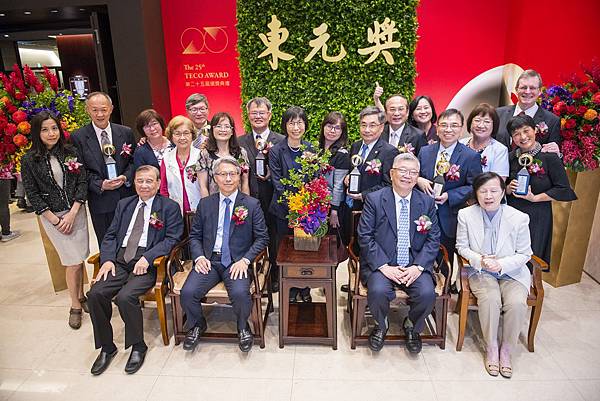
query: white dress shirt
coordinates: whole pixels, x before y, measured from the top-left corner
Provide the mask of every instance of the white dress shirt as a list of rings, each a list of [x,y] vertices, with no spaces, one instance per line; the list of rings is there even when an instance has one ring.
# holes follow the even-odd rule
[[[389,129],[389,142],[392,146],[397,147],[398,147],[400,138],[402,133],[405,126],[405,124],[402,124],[397,130],[393,131],[390,124]]]
[[[230,213],[227,219],[231,219],[233,212],[235,201],[239,190],[235,190],[231,195],[227,197],[220,193],[219,194],[219,203],[218,224],[215,242],[213,249],[213,252],[221,252],[222,243],[223,237],[223,220],[225,212],[226,205],[225,204],[224,199],[228,198],[231,200],[230,207]],[[232,222],[229,224],[233,224]]]
[[[104,130],[108,135],[108,138],[111,144],[113,143],[112,136],[111,124],[109,123],[105,129],[98,128],[92,121],[92,126],[94,130],[101,148],[102,148],[102,141],[101,134]]]
[[[538,110],[539,105],[535,104],[533,106],[524,111],[525,114],[533,118]],[[518,103],[517,102],[513,116],[515,116],[519,114],[523,111],[520,107]]]
[[[135,209],[133,213],[125,236],[123,242],[122,247],[126,247],[130,236],[138,213],[142,202],[145,202],[146,206],[144,208],[144,226],[143,231],[138,244],[138,247],[146,247],[147,243],[147,237],[148,233],[149,223],[153,201],[156,197],[153,197],[145,201],[139,199],[136,205]]]
[[[369,155],[375,144],[379,140],[376,140],[367,145],[367,150],[363,162],[367,159]],[[362,141],[361,145],[358,150],[358,153],[356,154],[361,155],[362,153],[362,149],[364,144],[365,145],[364,141]]]

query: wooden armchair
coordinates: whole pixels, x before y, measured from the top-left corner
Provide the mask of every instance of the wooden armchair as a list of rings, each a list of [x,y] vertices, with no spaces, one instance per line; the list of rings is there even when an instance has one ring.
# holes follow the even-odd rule
[[[140,299],[144,307],[144,301],[152,301],[156,302],[162,337],[164,345],[169,345],[170,341],[169,338],[166,312],[165,297],[167,293],[166,269],[167,263],[167,258],[163,256],[154,260],[153,264],[157,271],[157,276],[155,285],[146,292]],[[100,268],[100,254],[98,253],[87,258],[87,263],[92,264],[94,268],[93,277],[95,279]]]
[[[448,305],[451,297],[450,290],[450,280],[452,276],[452,272],[446,249],[440,245],[440,257],[434,265],[434,270],[436,299],[431,316],[426,319],[426,326],[431,334],[421,335],[422,343],[438,345],[441,349],[445,349]],[[355,349],[357,344],[362,345],[368,342],[368,335],[362,335],[361,332],[364,325],[368,291],[360,279],[360,258],[356,255],[357,241],[355,228],[349,247],[349,259],[348,263],[349,275],[349,305],[348,310],[351,316],[351,348]],[[385,344],[403,344],[406,340],[404,334],[400,335],[386,335]],[[397,303],[406,303],[409,297],[404,291],[397,289],[395,299],[392,304]],[[353,212],[353,224],[356,228],[361,212]]]
[[[269,314],[273,309],[273,300],[268,284],[270,265],[266,248],[251,263],[253,270],[253,281],[250,288],[252,303],[251,319],[253,326],[254,340],[259,342],[261,348],[265,348],[265,330]],[[170,288],[169,295],[171,299],[175,344],[176,346],[185,338],[186,332],[184,328],[185,319],[180,300],[180,292],[193,266],[193,261],[186,258],[189,241],[189,237],[181,242],[172,250],[167,267]],[[202,303],[226,305],[230,304],[226,289],[222,281],[207,293]],[[202,335],[202,341],[222,341],[237,342],[237,333],[207,332]],[[262,303],[263,296],[269,299],[263,316]]]
[[[532,266],[532,281],[530,291],[527,300],[527,305],[531,307],[531,311],[530,322],[528,332],[528,340],[527,347],[530,352],[534,352],[534,340],[537,327],[540,318],[544,295],[544,291],[542,281],[542,271],[548,268],[547,263],[533,254],[529,262]],[[468,273],[465,267],[470,263],[461,256],[457,254],[459,268],[461,289],[455,311],[459,314],[459,326],[456,350],[461,351],[463,345],[467,322],[468,312],[469,308],[474,309],[477,304],[477,299],[470,290],[468,278]]]

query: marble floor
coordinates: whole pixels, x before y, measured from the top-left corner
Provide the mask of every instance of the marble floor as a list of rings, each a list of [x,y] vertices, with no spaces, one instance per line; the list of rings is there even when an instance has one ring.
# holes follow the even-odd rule
[[[600,285],[584,275],[580,284],[555,289],[548,285],[534,354],[527,351],[522,338],[513,358],[514,375],[511,380],[489,377],[483,368],[481,338],[476,315],[471,313],[463,352],[455,352],[458,319],[455,313],[449,313],[448,343],[445,350],[427,345],[418,357],[410,357],[404,349],[397,346],[387,346],[377,355],[365,347],[351,350],[349,344],[350,323],[345,310],[345,294],[338,294],[338,319],[339,347],[337,351],[325,346],[287,346],[279,350],[277,343],[277,307],[269,320],[266,349],[255,346],[248,355],[241,354],[235,344],[201,343],[193,354],[185,353],[180,346],[163,346],[155,309],[149,303],[144,311],[147,342],[150,348],[143,368],[136,375],[127,375],[123,371],[128,355],[123,349],[123,326],[115,307],[113,320],[117,345],[121,350],[107,372],[96,378],[88,371],[96,356],[89,317],[85,314],[82,328],[76,332],[67,325],[69,301],[66,292],[55,294],[52,289],[37,225],[33,215],[20,212],[12,205],[12,228],[22,231],[23,236],[0,246],[0,400],[213,400],[380,400],[384,399],[447,400],[600,400]],[[345,266],[339,266],[339,285],[347,278]],[[215,313],[215,321],[228,320],[227,311]]]

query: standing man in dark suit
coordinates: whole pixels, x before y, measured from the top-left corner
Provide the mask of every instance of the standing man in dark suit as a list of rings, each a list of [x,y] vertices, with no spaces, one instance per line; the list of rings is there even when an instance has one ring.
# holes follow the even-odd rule
[[[391,145],[381,138],[383,127],[385,120],[385,114],[379,109],[373,106],[368,106],[361,111],[359,115],[361,140],[352,144],[350,154],[351,159],[354,155],[359,155],[363,161],[359,168],[361,174],[360,181],[360,189],[361,193],[355,195],[348,193],[347,198],[351,198],[353,210],[361,210],[363,202],[367,194],[387,186],[391,185],[390,172],[394,158],[399,152],[397,148]],[[346,176],[345,185],[348,186],[350,177]]]
[[[403,326],[406,337],[406,348],[411,353],[420,353],[422,346],[420,334],[424,327],[426,317],[431,313],[435,300],[435,287],[432,269],[439,250],[440,231],[433,198],[413,189],[418,179],[420,166],[416,157],[408,152],[395,157],[391,173],[392,187],[386,187],[367,195],[358,229],[358,238],[360,246],[361,264],[360,271],[361,279],[368,289],[368,305],[377,323],[369,337],[369,347],[374,351],[379,351],[383,346],[386,333],[389,326],[388,321],[389,304],[395,297],[395,289],[400,288],[408,294],[410,309]],[[416,224],[421,220],[423,224]]]
[[[496,110],[499,117],[499,128],[496,139],[512,150],[511,143],[511,137],[507,130],[507,125],[512,117],[523,113],[533,118],[538,129],[536,131],[536,140],[542,145],[542,152],[552,152],[560,155],[560,145],[561,141],[560,130],[560,120],[557,116],[541,107],[537,104],[537,100],[541,96],[542,80],[540,74],[534,70],[530,69],[524,71],[516,81],[515,88],[518,97],[518,101],[516,105],[506,106],[500,107]]]
[[[423,131],[407,123],[408,117],[409,103],[407,99],[399,94],[394,94],[385,101],[385,113],[387,121],[383,129],[382,138],[396,148],[410,150],[414,155],[418,155],[421,147],[426,146],[427,142]]]
[[[88,177],[88,203],[92,222],[99,246],[102,244],[105,233],[113,220],[116,205],[120,199],[133,195],[131,186],[134,172],[133,159],[133,154],[136,145],[133,132],[129,127],[110,123],[110,117],[113,110],[112,99],[104,92],[94,92],[87,96],[86,105],[86,110],[90,117],[92,122],[73,133],[72,140],[79,152]],[[107,155],[101,150],[107,145],[111,145],[115,148],[112,157],[116,163],[116,178],[109,179],[106,162]]]
[[[269,125],[272,115],[272,104],[266,97],[257,97],[250,100],[247,104],[247,111],[249,120],[253,131],[248,133],[239,138],[239,143],[246,151],[248,156],[250,167],[250,177],[249,184],[251,196],[259,200],[264,214],[270,238],[274,238],[276,225],[274,216],[268,211],[273,195],[273,186],[270,171],[268,167],[268,155],[269,149],[286,138],[284,136],[269,129]],[[276,255],[275,240],[269,240],[269,258],[272,267],[271,274],[272,291],[277,292],[278,288],[278,273],[274,267],[276,266]],[[265,147],[262,151],[265,157],[265,162],[267,174],[263,177],[256,174],[256,168],[255,163],[259,150],[258,151],[259,140],[261,145]]]
[[[194,350],[207,326],[202,310],[201,301],[210,290],[222,280],[225,285],[236,317],[240,351],[249,352],[253,344],[253,336],[247,323],[251,312],[250,277],[249,264],[268,245],[268,235],[263,213],[258,200],[246,195],[239,191],[241,169],[239,163],[232,157],[222,157],[214,163],[215,179],[220,191],[200,200],[190,233],[190,249],[194,263],[194,268],[189,274],[181,291],[181,303],[187,318],[187,324],[190,329],[185,338],[183,348],[190,351]]]
[[[144,361],[147,347],[144,341],[143,328],[143,320],[139,298],[155,285],[157,272],[153,265],[155,259],[169,253],[179,240],[183,233],[183,222],[179,206],[175,201],[157,194],[160,185],[159,170],[153,166],[144,165],[138,168],[135,174],[135,187],[138,195],[120,200],[117,205],[114,219],[107,231],[100,249],[100,259],[101,267],[93,285],[87,295],[91,319],[93,326],[96,349],[102,348],[91,369],[92,375],[98,375],[104,372],[117,352],[113,339],[113,333],[110,321],[112,314],[112,301],[114,297],[125,326],[125,348],[133,347],[124,372],[131,374],[139,370]]]
[[[460,137],[464,123],[464,117],[461,112],[455,109],[447,109],[438,116],[437,131],[440,141],[434,144],[423,147],[418,157],[420,164],[420,176],[418,180],[418,186],[427,195],[434,197],[433,182],[439,171],[444,175],[444,184],[440,196],[434,198],[437,208],[437,213],[441,230],[441,243],[446,247],[452,265],[455,247],[458,210],[466,205],[466,201],[471,197],[473,179],[482,172],[480,155],[458,141]]]

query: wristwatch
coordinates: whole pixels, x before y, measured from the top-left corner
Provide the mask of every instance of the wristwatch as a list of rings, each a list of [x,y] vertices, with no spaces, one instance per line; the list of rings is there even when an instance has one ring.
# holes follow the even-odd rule
[[[424,269],[422,266],[418,265],[416,266],[421,273],[422,271],[423,273]]]
[[[241,260],[248,266],[249,266],[251,262],[246,258],[242,258]]]

